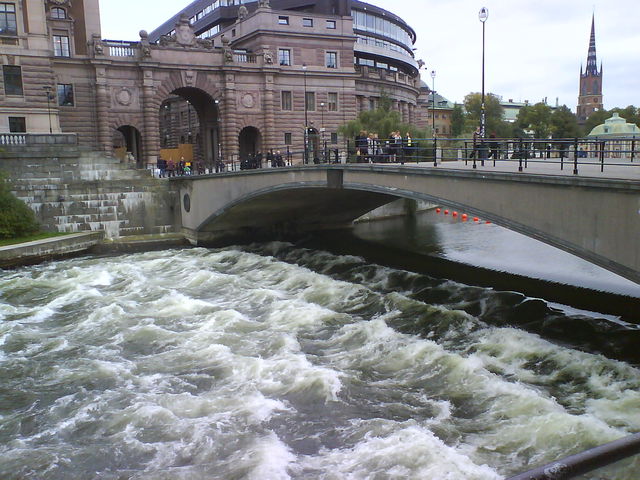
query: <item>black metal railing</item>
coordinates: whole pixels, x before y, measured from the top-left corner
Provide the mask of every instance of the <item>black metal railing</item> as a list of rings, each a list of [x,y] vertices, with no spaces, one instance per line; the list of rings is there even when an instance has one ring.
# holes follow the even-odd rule
[[[640,167],[638,160],[638,138],[594,139],[577,139],[488,138],[484,140],[467,138],[369,139],[348,140],[341,144],[333,143],[326,139],[310,137],[305,145],[286,145],[276,146],[260,153],[227,155],[219,159],[215,171],[233,171],[284,166],[345,163],[358,163],[439,166],[460,166],[461,163],[472,168],[485,167],[505,168],[511,171],[536,171],[534,167],[544,166],[544,173],[551,174],[569,172],[577,175],[585,167],[590,167],[589,174],[597,169],[602,173],[609,167]],[[273,160],[279,150],[282,161]]]
[[[604,467],[616,462],[640,453],[640,432],[620,439],[565,458],[512,477],[507,480],[568,480]]]

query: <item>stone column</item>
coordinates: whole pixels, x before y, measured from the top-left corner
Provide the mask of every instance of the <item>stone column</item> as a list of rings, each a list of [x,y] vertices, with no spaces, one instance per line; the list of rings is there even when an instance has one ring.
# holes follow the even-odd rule
[[[271,149],[275,149],[279,147],[279,143],[276,137],[275,116],[274,85],[274,79],[272,74],[268,73],[265,74],[264,89],[264,124],[263,122],[264,128],[263,137],[265,140],[263,144],[263,152],[267,152]]]
[[[110,106],[107,83],[106,70],[103,66],[96,69],[96,100],[97,128],[98,132],[97,139],[99,149],[108,155],[112,155],[113,152],[111,136],[109,130],[109,114]]]
[[[232,156],[239,154],[238,136],[236,94],[235,83],[235,77],[233,73],[225,73],[225,77],[224,97],[221,122],[222,130],[223,155],[227,161],[232,159]]]
[[[148,164],[155,164],[159,157],[160,144],[159,121],[159,112],[160,106],[154,98],[155,94],[155,88],[153,78],[153,72],[147,69],[143,71],[143,116],[144,120],[143,145],[143,153],[144,159],[137,158],[138,167],[144,168]]]

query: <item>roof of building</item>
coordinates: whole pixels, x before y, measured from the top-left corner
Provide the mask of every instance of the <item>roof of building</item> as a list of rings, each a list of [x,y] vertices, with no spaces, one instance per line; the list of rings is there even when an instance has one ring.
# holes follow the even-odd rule
[[[624,118],[620,117],[618,113],[614,113],[613,116],[606,120],[605,123],[597,126],[590,132],[589,137],[613,136],[615,137],[640,136],[640,128],[635,124],[626,122]]]

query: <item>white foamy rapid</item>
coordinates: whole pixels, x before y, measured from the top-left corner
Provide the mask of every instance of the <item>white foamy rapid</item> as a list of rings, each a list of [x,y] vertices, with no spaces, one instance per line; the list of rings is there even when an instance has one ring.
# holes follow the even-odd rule
[[[640,430],[640,371],[626,363],[556,345],[536,335],[502,325],[490,325],[448,304],[429,305],[414,295],[431,284],[422,276],[368,264],[357,258],[299,249],[287,244],[276,243],[242,248],[181,250],[65,261],[0,274],[0,477],[4,479],[179,479],[190,480],[385,479],[496,480]],[[640,460],[629,460],[584,478],[638,479]],[[451,282],[432,287],[449,290],[458,306],[471,293]],[[473,289],[473,301],[490,302],[492,290]]]

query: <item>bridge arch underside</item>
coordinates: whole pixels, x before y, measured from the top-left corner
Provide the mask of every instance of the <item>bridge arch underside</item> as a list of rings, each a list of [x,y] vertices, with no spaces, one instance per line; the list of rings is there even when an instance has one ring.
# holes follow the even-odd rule
[[[249,233],[253,231],[292,232],[346,226],[361,215],[399,198],[410,198],[449,206],[481,217],[494,223],[566,251],[638,283],[640,277],[640,187],[625,181],[593,180],[581,178],[540,177],[439,170],[428,172],[424,169],[355,167],[337,168],[304,167],[279,170],[253,177],[241,174],[239,180],[242,188],[236,189],[235,176],[199,180],[181,191],[192,193],[194,208],[189,214],[183,210],[183,230],[194,243],[206,243],[230,231]],[[211,200],[212,192],[220,192],[216,201]],[[235,190],[234,195],[224,188]]]
[[[239,200],[210,216],[197,230],[198,243],[205,243],[209,240],[217,239],[225,234],[253,234],[258,235],[297,234],[315,230],[331,228],[343,228],[349,226],[354,220],[370,211],[400,198],[386,193],[361,190],[350,190],[321,187],[283,187],[255,193]]]

